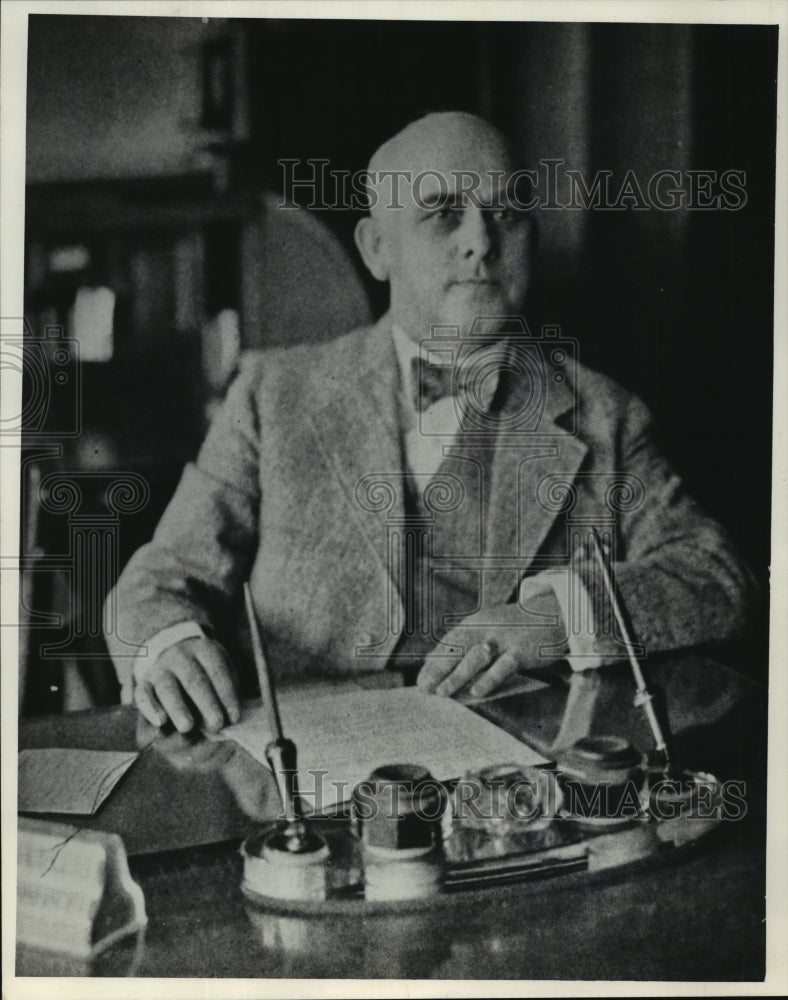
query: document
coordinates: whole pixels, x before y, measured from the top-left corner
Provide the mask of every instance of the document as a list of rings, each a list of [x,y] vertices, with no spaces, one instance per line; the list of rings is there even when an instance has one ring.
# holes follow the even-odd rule
[[[369,776],[374,769],[385,764],[408,763],[424,766],[434,778],[445,781],[499,762],[529,765],[545,762],[545,758],[523,743],[453,699],[427,694],[415,688],[355,691],[321,697],[310,697],[307,692],[292,688],[277,696],[284,734],[297,744],[299,791],[306,811],[318,813],[348,799],[355,785]],[[265,749],[271,737],[262,707],[245,708],[241,721],[211,738],[234,740],[256,759],[265,763]]]
[[[91,815],[95,813],[140,754],[133,752],[98,751],[60,748],[25,749],[18,754],[18,812]]]
[[[472,705],[481,704],[511,696],[533,692],[548,687],[547,683],[532,677],[514,674],[488,695],[480,697],[471,696],[468,690],[473,682],[472,680],[463,690],[453,696],[455,700],[465,705]]]

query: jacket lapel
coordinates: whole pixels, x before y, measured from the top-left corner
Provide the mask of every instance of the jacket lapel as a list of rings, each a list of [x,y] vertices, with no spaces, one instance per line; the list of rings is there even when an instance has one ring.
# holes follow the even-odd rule
[[[540,548],[556,518],[558,505],[546,503],[537,491],[543,477],[560,473],[561,479],[571,484],[587,452],[586,446],[572,431],[575,402],[572,386],[552,380],[552,370],[547,368],[545,380],[547,387],[544,402],[528,432],[506,431],[497,436],[493,459],[485,552],[493,569],[485,573],[484,604],[491,605],[506,602],[528,569],[546,568],[534,563]],[[516,415],[527,410],[530,388],[523,380],[506,377],[502,386],[501,425],[506,426],[508,417],[516,427]]]
[[[399,416],[399,370],[392,339],[390,318],[386,314],[358,345],[357,355],[348,351],[335,375],[344,388],[316,410],[312,427],[343,498],[325,515],[338,517],[347,539],[347,553],[352,553],[361,537],[374,554],[379,570],[391,574],[392,568],[388,550],[389,522],[405,517],[405,478]],[[552,380],[552,368],[542,374],[548,387],[543,403],[526,430],[509,429],[497,434],[494,443],[471,437],[465,443],[472,449],[494,447],[482,551],[485,563],[483,604],[489,606],[507,601],[528,569],[544,568],[535,559],[558,514],[557,504],[548,504],[536,492],[544,476],[561,473],[561,479],[571,484],[588,450],[573,431],[575,403],[573,386]],[[526,380],[503,374],[496,398],[501,428],[518,428],[517,415],[527,410],[534,393]]]
[[[342,362],[343,371],[338,373],[342,388],[313,416],[313,428],[343,496],[341,504],[335,512],[342,520],[348,539],[348,551],[352,552],[360,535],[373,551],[380,566],[389,572],[387,521],[404,517],[404,477],[398,411],[399,374],[388,316],[384,316],[368,333],[355,357],[350,351]]]

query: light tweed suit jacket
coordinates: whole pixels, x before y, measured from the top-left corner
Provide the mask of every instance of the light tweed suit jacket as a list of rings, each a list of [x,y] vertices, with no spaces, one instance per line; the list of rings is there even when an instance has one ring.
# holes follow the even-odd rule
[[[383,670],[400,634],[402,598],[392,580],[391,536],[403,513],[401,432],[398,418],[399,376],[388,318],[323,345],[270,350],[236,380],[195,462],[189,465],[152,541],[134,555],[108,599],[106,639],[127,695],[134,656],[160,629],[190,620],[216,631],[234,649],[243,582],[249,580],[275,673],[337,675]],[[617,580],[638,637],[650,653],[722,641],[742,634],[752,598],[752,580],[722,528],[699,509],[655,444],[648,412],[640,401],[606,377],[578,364],[556,364],[565,356],[535,338],[530,363],[501,375],[492,426],[470,441],[466,484],[451,476],[447,488],[476,499],[475,526],[462,550],[449,555],[477,584],[475,608],[484,611],[519,598],[523,606],[556,585],[556,571],[567,566],[571,533],[593,522],[614,535]],[[433,496],[436,509],[454,502],[439,492]],[[605,655],[617,656],[614,642]]]

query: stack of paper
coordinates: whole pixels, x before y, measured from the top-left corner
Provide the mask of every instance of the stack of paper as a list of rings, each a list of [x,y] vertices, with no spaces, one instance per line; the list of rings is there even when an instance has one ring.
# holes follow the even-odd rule
[[[369,776],[372,770],[383,765],[409,763],[424,766],[435,779],[445,780],[498,763],[537,764],[546,760],[535,751],[453,699],[423,693],[417,688],[358,691],[313,698],[295,688],[282,692],[278,698],[283,731],[298,746],[298,788],[307,811],[320,812],[348,799],[355,785]],[[265,763],[265,749],[272,736],[266,725],[266,714],[259,707],[245,710],[240,723],[227,727],[213,739],[233,739],[258,760]]]
[[[139,755],[135,752],[95,751],[67,748],[24,749],[18,755],[18,811],[23,812],[93,815]]]

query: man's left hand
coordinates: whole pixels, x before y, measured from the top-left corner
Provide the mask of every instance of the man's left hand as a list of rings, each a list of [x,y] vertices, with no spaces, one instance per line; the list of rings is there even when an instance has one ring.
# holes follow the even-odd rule
[[[476,613],[466,618],[461,625],[449,631],[432,654],[428,656],[417,677],[417,685],[425,691],[451,697],[470,684],[468,693],[473,697],[483,697],[493,692],[512,675],[524,670],[545,667],[565,654],[561,646],[548,656],[540,655],[540,649],[547,645],[560,644],[564,631],[562,625],[543,624],[515,603]],[[539,614],[550,613],[557,604],[551,594],[548,606],[539,608]]]

